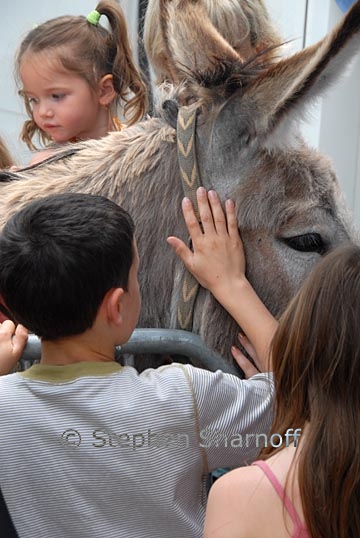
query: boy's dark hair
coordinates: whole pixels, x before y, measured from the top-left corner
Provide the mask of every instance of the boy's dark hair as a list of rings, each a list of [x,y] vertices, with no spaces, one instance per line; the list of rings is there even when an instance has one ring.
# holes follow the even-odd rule
[[[107,291],[115,286],[127,289],[129,272],[133,259],[133,244],[134,224],[129,214],[119,206],[104,197],[87,194],[69,194],[51,196],[34,201],[10,218],[0,236],[0,291],[9,309],[16,320],[43,339],[52,340],[81,333],[92,326],[99,307]]]

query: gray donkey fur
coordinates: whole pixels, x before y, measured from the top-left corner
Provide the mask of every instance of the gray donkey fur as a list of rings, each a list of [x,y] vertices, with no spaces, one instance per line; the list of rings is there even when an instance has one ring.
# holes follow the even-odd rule
[[[187,236],[181,212],[182,188],[177,160],[175,120],[178,107],[185,102],[199,109],[196,143],[199,167],[204,187],[217,189],[222,199],[230,197],[236,201],[238,221],[246,251],[247,275],[261,298],[277,317],[321,256],[341,243],[355,239],[353,228],[345,207],[336,177],[328,159],[308,147],[298,132],[296,125],[309,101],[323,92],[341,73],[360,46],[360,0],[352,8],[340,24],[320,42],[292,56],[267,63],[265,52],[245,62],[221,43],[211,45],[218,52],[207,57],[205,33],[210,22],[197,14],[198,2],[162,0],[163,30],[173,70],[185,83],[166,93],[160,104],[159,117],[146,120],[121,132],[114,132],[100,140],[90,140],[69,146],[43,163],[17,172],[2,172],[0,179],[0,227],[13,212],[35,198],[61,192],[97,193],[106,196],[130,211],[136,223],[136,234],[141,258],[140,279],[143,303],[139,327],[174,327],[184,267],[165,241],[168,235]],[[195,306],[193,331],[202,336],[206,343],[230,361],[230,347],[237,339],[238,327],[208,292],[201,289]],[[191,29],[191,34],[183,36],[184,28]],[[201,47],[197,41],[197,35],[202,35]],[[189,47],[197,53],[189,54]],[[209,40],[217,33],[212,31]]]

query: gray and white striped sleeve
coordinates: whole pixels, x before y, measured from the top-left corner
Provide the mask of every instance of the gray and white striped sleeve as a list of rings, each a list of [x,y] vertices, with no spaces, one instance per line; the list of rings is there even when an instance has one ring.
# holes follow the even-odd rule
[[[230,467],[239,466],[251,463],[257,456],[261,448],[266,444],[271,424],[274,390],[273,377],[272,373],[261,373],[244,380],[221,371],[211,372],[186,365],[185,369],[193,395],[199,439],[199,445],[205,452],[209,472],[219,467]]]

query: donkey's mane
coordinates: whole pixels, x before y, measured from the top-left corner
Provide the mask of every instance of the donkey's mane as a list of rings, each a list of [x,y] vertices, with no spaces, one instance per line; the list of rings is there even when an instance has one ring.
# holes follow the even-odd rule
[[[180,65],[183,77],[182,82],[176,85],[166,81],[155,89],[155,108],[158,115],[169,121],[169,117],[163,113],[163,108],[166,101],[173,100],[180,106],[196,102],[200,111],[209,111],[220,102],[222,103],[240,89],[245,90],[247,86],[261,75],[266,76],[267,71],[273,63],[278,61],[281,55],[279,50],[288,42],[283,42],[260,51],[244,61],[235,62],[220,56],[214,55],[211,62],[211,67],[205,70],[201,70],[184,65]],[[273,51],[279,51],[279,55],[275,56]]]
[[[100,192],[107,197],[117,199],[122,185],[126,184],[128,189],[134,189],[138,177],[144,175],[150,178],[153,170],[162,167],[163,162],[169,160],[168,145],[175,146],[175,129],[159,118],[151,118],[119,132],[111,133],[99,140],[90,140],[68,145],[48,159],[34,166],[9,173],[2,171],[3,183],[0,176],[0,193],[3,210],[1,216],[0,226],[4,225],[4,220],[17,209],[21,208],[37,194],[39,197],[49,195],[56,191],[96,193]],[[31,181],[31,187],[24,184]]]
[[[261,50],[244,61],[235,62],[225,58],[214,56],[213,61],[213,68],[202,71],[192,70],[183,66],[184,73],[188,72],[190,80],[197,80],[199,88],[204,87],[211,89],[222,90],[223,95],[230,95],[239,88],[245,86],[252,80],[262,74],[264,75],[272,64],[281,58],[280,50],[285,42]],[[277,58],[274,54],[271,58],[268,54],[276,50],[280,52]]]

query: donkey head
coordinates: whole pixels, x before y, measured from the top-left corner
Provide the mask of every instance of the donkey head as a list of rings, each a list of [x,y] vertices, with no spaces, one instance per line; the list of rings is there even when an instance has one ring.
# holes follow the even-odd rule
[[[276,62],[266,49],[249,58],[242,58],[213,27],[201,0],[162,0],[162,28],[174,79],[183,81],[183,86],[177,90],[177,105],[189,103],[199,112],[196,143],[199,169],[203,184],[208,188],[215,188],[222,198],[232,197],[237,204],[238,218],[247,256],[247,273],[254,286],[269,308],[277,315],[283,310],[319,257],[339,244],[355,237],[341,197],[340,190],[329,160],[306,145],[297,128],[310,101],[321,94],[341,73],[359,47],[360,39],[360,0],[356,3],[341,23],[320,42],[290,57],[279,57]]]
[[[337,78],[360,45],[360,0],[353,7],[334,31],[317,44],[289,57],[275,57],[274,50],[257,50],[252,57],[231,46],[210,22],[202,0],[159,0],[162,32],[173,80],[179,82],[163,101],[161,112],[171,125],[176,125],[177,110],[184,104],[197,112],[196,152],[201,179],[206,188],[216,188],[222,198],[231,197],[235,200],[238,220],[246,251],[248,277],[263,300],[275,315],[280,314],[319,258],[340,243],[354,239],[354,233],[342,200],[337,180],[328,160],[307,146],[297,129],[307,105]],[[181,294],[181,277],[185,267],[166,244],[165,237],[175,234],[186,238],[185,226],[180,212],[181,188],[176,160],[175,131],[160,118],[153,118],[99,140],[83,141],[35,168],[6,174],[5,180],[16,179],[0,187],[1,200],[0,225],[14,211],[31,199],[55,192],[87,192],[107,196],[128,209],[137,223],[138,243],[143,260],[140,275],[143,297],[141,327],[175,327],[178,301]],[[207,345],[228,358],[231,343],[236,341],[238,327],[206,290],[200,290],[195,306],[193,330],[202,336]]]

